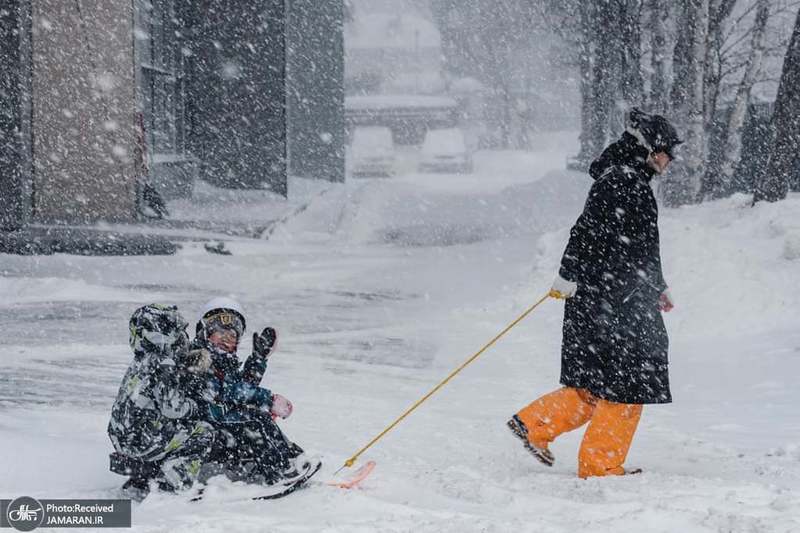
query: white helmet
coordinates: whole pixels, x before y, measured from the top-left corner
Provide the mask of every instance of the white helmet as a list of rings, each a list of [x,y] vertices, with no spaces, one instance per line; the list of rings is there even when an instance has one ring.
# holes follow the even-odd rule
[[[229,297],[217,297],[209,301],[205,304],[201,313],[201,317],[198,323],[198,332],[201,327],[204,328],[208,325],[208,319],[215,318],[220,315],[225,322],[225,310],[236,316],[241,323],[241,328],[236,328],[240,338],[246,327],[246,322],[243,310],[240,304],[235,300]]]

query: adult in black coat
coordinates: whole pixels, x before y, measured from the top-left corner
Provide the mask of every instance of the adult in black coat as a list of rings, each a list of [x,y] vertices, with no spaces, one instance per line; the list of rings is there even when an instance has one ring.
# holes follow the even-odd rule
[[[660,300],[667,288],[662,271],[659,246],[658,209],[650,183],[657,170],[647,162],[649,152],[630,132],[625,132],[620,140],[613,144],[591,165],[590,174],[594,180],[584,210],[573,227],[559,270],[560,278],[577,284],[577,291],[565,304],[562,347],[561,385],[588,390],[596,397],[615,402],[633,404],[667,403],[671,401],[667,359],[668,337],[660,312]]]
[[[561,382],[564,387],[535,401],[512,417],[508,425],[538,460],[550,465],[555,461],[547,446],[558,435],[590,422],[579,456],[580,477],[626,473],[622,466],[639,419],[642,404],[671,402],[667,361],[668,338],[660,312],[671,310],[672,304],[662,272],[657,221],[658,209],[650,183],[654,176],[664,172],[672,159],[674,147],[680,144],[676,131],[664,118],[634,109],[629,115],[626,132],[590,166],[590,175],[595,180],[582,213],[573,227],[551,295],[566,300],[563,328]]]

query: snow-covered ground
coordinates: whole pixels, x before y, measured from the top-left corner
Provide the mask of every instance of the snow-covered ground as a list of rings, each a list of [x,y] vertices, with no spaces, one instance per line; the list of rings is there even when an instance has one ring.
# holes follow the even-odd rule
[[[329,479],[341,463],[548,289],[572,222],[582,208],[589,177],[559,170],[573,145],[554,146],[552,139],[530,154],[479,154],[473,176],[404,175],[391,179],[361,179],[321,188],[306,184],[311,201],[295,209],[263,239],[227,238],[231,256],[209,255],[200,243],[189,241],[171,257],[0,257],[0,498],[29,495],[40,498],[112,497],[123,479],[107,471],[109,407],[128,361],[127,318],[137,306],[154,301],[176,302],[193,321],[203,302],[213,295],[232,294],[244,303],[253,327],[276,326],[281,334],[280,351],[272,358],[265,385],[289,397],[297,408],[283,429],[302,446],[325,459],[321,480]],[[678,307],[665,318],[671,335],[673,405],[647,407],[627,464],[645,468],[644,475],[581,481],[575,475],[580,430],[554,443],[557,464],[549,470],[534,462],[503,426],[509,415],[540,394],[557,387],[562,303],[549,301],[362,457],[379,465],[359,490],[345,491],[317,484],[280,501],[246,501],[247,487],[215,482],[203,503],[188,503],[185,497],[155,494],[134,508],[135,531],[279,531],[800,532],[800,317],[800,196],[783,202],[751,208],[744,196],[661,213],[664,268]]]

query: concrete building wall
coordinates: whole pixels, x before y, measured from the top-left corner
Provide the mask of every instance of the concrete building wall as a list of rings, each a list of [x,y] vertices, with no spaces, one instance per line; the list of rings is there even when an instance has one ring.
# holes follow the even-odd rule
[[[32,89],[33,93],[34,215],[38,221],[79,223],[99,220],[123,221],[135,218],[136,183],[134,114],[135,106],[133,44],[133,6],[128,0],[81,0],[74,2],[59,0],[32,0]]]

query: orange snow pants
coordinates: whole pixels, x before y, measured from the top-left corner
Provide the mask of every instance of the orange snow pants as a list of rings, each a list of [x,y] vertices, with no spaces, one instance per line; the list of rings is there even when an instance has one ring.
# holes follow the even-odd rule
[[[535,400],[516,414],[528,429],[528,439],[535,446],[545,448],[560,434],[573,430],[589,422],[579,451],[578,474],[581,478],[610,475],[620,475],[625,473],[623,466],[642,412],[642,405],[615,403],[596,398],[586,390],[564,387]]]

